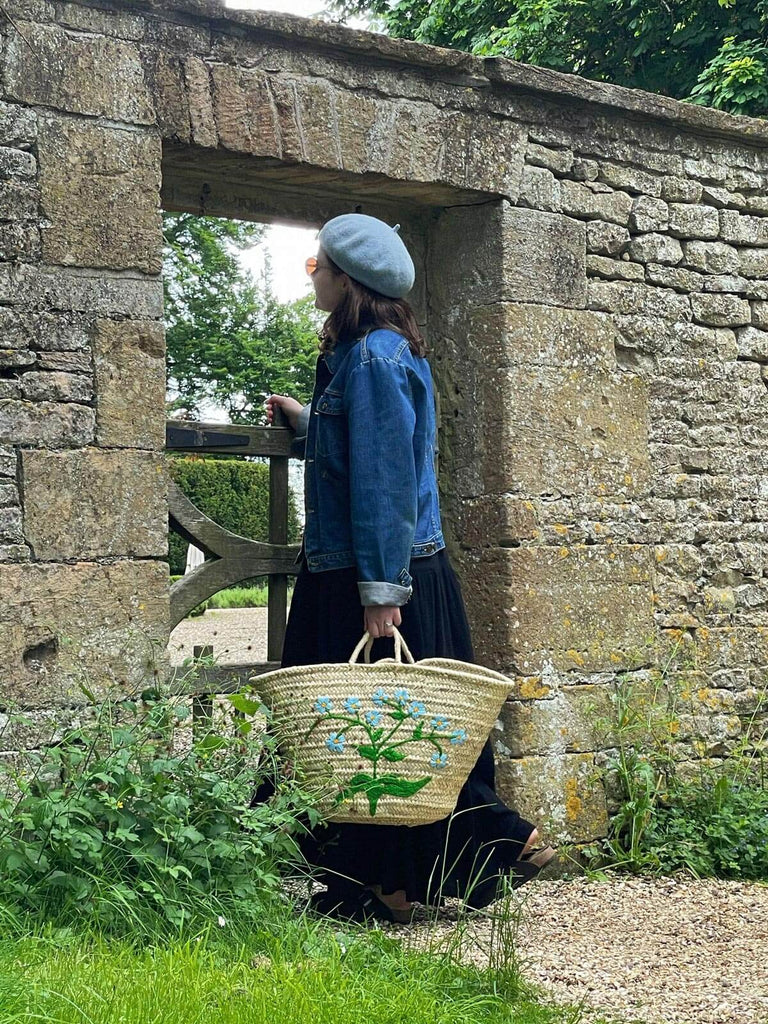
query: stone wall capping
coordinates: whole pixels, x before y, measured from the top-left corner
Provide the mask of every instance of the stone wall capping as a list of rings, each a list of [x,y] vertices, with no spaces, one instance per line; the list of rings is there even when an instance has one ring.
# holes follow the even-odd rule
[[[283,38],[288,42],[299,38],[305,46],[309,41],[321,48],[360,54],[369,59],[395,62],[435,70],[442,76],[447,71],[470,80],[473,88],[506,86],[515,91],[556,96],[559,100],[619,109],[639,120],[653,119],[715,137],[730,138],[759,147],[768,145],[768,125],[763,119],[742,117],[625,87],[609,85],[498,57],[481,58],[459,51],[431,46],[281,13],[262,11],[242,11],[225,8],[220,0],[134,0],[132,10],[157,13],[166,17],[170,13],[184,15],[191,19],[209,19],[245,32],[249,30]],[[112,0],[79,0],[83,5],[110,9]]]

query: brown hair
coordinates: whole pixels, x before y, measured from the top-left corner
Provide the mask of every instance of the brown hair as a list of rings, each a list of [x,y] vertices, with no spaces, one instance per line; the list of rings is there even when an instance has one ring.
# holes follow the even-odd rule
[[[413,309],[405,299],[387,297],[367,287],[350,277],[344,299],[327,317],[320,331],[320,352],[331,352],[339,340],[357,339],[371,329],[384,328],[398,332],[408,340],[410,349],[414,355],[423,356],[427,355],[427,346],[418,326]],[[334,274],[341,274],[342,270],[326,256]]]

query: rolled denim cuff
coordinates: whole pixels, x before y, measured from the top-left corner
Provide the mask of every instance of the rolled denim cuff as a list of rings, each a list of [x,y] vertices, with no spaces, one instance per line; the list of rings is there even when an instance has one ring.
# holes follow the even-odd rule
[[[386,582],[362,582],[357,583],[362,606],[402,606],[410,600],[413,590],[412,586],[402,586]]]
[[[299,414],[297,421],[296,432],[291,444],[291,453],[295,458],[304,459],[306,454],[306,444],[309,418],[311,410],[311,402],[304,406]]]

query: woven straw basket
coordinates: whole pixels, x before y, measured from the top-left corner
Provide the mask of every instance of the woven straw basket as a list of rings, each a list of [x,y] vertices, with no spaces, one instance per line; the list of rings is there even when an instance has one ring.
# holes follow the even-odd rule
[[[445,818],[453,811],[461,789],[477,759],[511,687],[508,677],[473,664],[442,658],[431,658],[415,662],[400,633],[395,629],[395,658],[369,663],[373,640],[366,631],[347,663],[290,667],[251,678],[251,685],[272,710],[282,749],[309,778],[321,785],[320,809],[330,821],[415,826]],[[364,647],[365,664],[357,661]]]

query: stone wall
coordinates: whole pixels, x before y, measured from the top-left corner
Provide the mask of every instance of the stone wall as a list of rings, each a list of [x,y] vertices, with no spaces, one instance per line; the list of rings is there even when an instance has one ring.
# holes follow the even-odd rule
[[[682,688],[677,726],[681,761],[726,754],[752,717],[765,722],[768,586],[765,575],[768,486],[763,483],[768,352],[768,131],[765,124],[495,59],[486,60],[282,16],[226,11],[214,0],[80,1],[8,0],[13,22],[2,23],[0,134],[0,648],[3,701],[50,708],[77,704],[79,680],[96,689],[133,688],[166,672],[167,606],[160,207],[319,225],[326,216],[355,208],[401,222],[420,271],[415,301],[430,342],[441,408],[441,483],[447,532],[467,597],[479,659],[509,672],[515,685],[495,733],[501,789],[528,816],[544,820],[552,838],[585,841],[605,833],[613,796],[593,780],[612,742],[595,728],[619,672],[644,687],[663,666]]]

